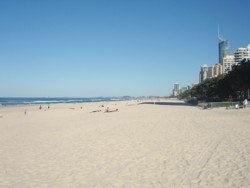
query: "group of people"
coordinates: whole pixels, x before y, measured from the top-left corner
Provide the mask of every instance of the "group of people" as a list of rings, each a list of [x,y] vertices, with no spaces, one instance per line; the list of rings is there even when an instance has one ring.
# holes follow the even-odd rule
[[[39,107],[39,110],[43,109],[42,108],[41,104]],[[50,106],[48,104],[47,108],[50,109]]]
[[[248,102],[248,100],[246,99],[242,102],[243,108],[247,108]],[[240,108],[239,104],[235,104],[235,109],[239,109]]]
[[[109,107],[107,107],[104,112],[106,113],[113,112],[118,112],[118,109],[110,110]]]
[[[116,109],[110,110],[108,106],[104,111],[104,113],[117,112],[118,112],[118,109]],[[91,111],[90,113],[101,112],[101,110],[93,110],[95,111]],[[103,105],[103,107],[104,107],[104,106]]]
[[[118,109],[110,110],[109,107],[107,107],[104,112],[106,113],[113,112],[118,112]],[[91,111],[91,113],[97,112],[101,112],[101,110],[93,110],[95,111]],[[42,109],[42,105],[40,105],[39,108],[40,111]],[[47,108],[50,109],[50,108],[49,104]],[[26,111],[25,109],[25,116],[27,112]],[[101,105],[101,107],[104,107],[104,105]],[[82,105],[80,108],[83,109]]]

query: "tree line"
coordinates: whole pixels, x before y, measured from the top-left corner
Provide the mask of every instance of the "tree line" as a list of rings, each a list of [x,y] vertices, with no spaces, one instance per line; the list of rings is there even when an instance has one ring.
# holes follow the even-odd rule
[[[231,72],[230,70],[227,74],[223,74],[216,77],[207,79],[201,83],[184,92],[177,97],[180,99],[184,99],[190,102],[195,101],[217,102],[226,101],[236,101],[243,100],[247,98],[249,99],[250,91],[250,60],[243,59],[239,64],[233,66]]]

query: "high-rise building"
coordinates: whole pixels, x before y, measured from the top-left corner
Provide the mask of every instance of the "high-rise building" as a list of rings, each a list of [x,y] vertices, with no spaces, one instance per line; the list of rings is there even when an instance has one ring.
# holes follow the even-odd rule
[[[219,36],[218,35],[219,44],[218,42],[219,48],[219,63],[222,64],[223,62],[223,58],[227,56],[228,55],[230,55],[230,51],[229,42],[221,37]]]
[[[175,83],[174,86],[173,92],[173,96],[178,96],[180,93],[180,84],[179,83]]]
[[[213,67],[211,66],[212,67],[208,67],[207,78],[212,78],[213,76]]]
[[[179,91],[180,87],[180,84],[179,83],[175,83],[174,86],[174,90]]]
[[[219,76],[217,75],[223,74],[223,66],[220,64],[215,64],[215,65],[208,67],[207,65],[203,65],[201,68],[200,73],[200,83],[204,81],[209,78],[213,78]]]
[[[239,63],[241,60],[246,59],[250,59],[250,44],[245,48],[238,48],[236,52],[235,53],[235,62]]]
[[[223,67],[223,73],[227,73],[232,70],[232,66],[235,65],[235,56],[231,55],[224,57],[223,60],[223,65],[222,63]]]
[[[201,66],[201,68],[199,76],[200,77],[199,79],[200,83],[204,81],[209,78],[213,78],[225,73],[227,73],[232,70],[232,66],[237,63],[235,61],[235,59],[237,58],[232,55],[230,55],[230,51],[229,42],[221,37],[219,31],[219,27],[218,29],[218,35],[219,55],[219,63],[209,66],[205,65]],[[238,59],[242,59],[243,55],[246,59],[246,57],[250,58],[250,45],[249,43],[248,47],[243,49],[243,48],[238,49],[237,53],[234,53],[238,55]]]
[[[199,79],[200,83],[207,79],[208,77],[208,66],[205,64],[202,66],[201,67]]]
[[[212,66],[212,70],[213,68],[212,73],[212,77],[216,77],[222,74],[223,74],[223,66],[220,64],[216,64]]]

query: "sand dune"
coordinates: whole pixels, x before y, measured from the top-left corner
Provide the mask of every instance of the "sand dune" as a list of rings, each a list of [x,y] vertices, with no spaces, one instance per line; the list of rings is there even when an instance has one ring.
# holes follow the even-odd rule
[[[51,105],[50,109],[39,110],[37,106],[5,107],[0,108],[0,165],[0,187],[250,187],[250,109],[227,110],[223,108],[208,110],[202,110],[192,106],[187,106],[183,103],[172,105],[168,103],[156,104],[144,104],[138,105],[134,101],[128,102],[72,104],[65,104]],[[120,112],[102,113],[106,105],[113,109],[118,108]],[[96,110],[103,110],[97,113],[89,113]],[[23,114],[26,109],[27,115]]]

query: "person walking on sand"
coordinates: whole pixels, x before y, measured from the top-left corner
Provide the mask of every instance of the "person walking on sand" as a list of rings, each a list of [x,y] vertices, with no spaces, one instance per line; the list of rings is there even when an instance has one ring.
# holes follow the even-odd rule
[[[43,109],[42,108],[41,104],[39,107],[39,110]]]
[[[246,108],[248,104],[248,100],[246,98],[243,102],[243,107]]]

